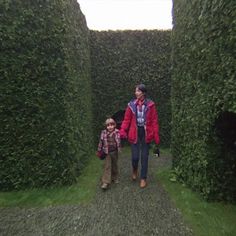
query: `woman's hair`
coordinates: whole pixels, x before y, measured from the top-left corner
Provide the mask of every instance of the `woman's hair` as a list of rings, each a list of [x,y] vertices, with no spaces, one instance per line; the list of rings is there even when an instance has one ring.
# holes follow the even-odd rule
[[[147,91],[146,86],[143,84],[139,84],[138,86],[137,84],[135,88],[140,89],[138,90],[142,91],[142,93],[146,95]]]
[[[105,125],[106,126],[109,124],[114,124],[115,128],[116,127],[116,123],[114,119],[112,118],[108,118],[107,120],[106,118]]]

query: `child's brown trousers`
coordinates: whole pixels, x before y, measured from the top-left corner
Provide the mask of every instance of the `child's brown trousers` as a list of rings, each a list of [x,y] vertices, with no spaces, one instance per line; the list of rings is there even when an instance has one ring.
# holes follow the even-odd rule
[[[105,183],[110,184],[112,180],[114,181],[118,179],[118,151],[112,151],[114,152],[111,152],[106,156],[105,161],[104,171],[103,173],[102,182]]]

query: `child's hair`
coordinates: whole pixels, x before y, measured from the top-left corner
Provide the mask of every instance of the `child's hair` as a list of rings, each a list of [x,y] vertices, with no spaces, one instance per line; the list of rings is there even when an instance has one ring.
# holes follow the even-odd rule
[[[106,118],[105,125],[106,126],[109,124],[114,124],[115,128],[116,127],[116,123],[114,119],[110,118],[108,118],[107,120]]]

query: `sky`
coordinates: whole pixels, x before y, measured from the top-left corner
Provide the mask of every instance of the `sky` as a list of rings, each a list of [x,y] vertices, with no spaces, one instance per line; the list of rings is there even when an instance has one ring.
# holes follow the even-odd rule
[[[152,29],[172,29],[172,17],[171,13],[172,9],[172,0],[77,0],[84,15],[85,15],[88,27],[92,30],[122,30],[129,29],[133,30]]]

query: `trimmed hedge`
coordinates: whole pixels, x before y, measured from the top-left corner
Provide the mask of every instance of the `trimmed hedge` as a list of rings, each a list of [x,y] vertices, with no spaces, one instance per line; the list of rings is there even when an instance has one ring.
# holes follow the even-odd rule
[[[93,109],[95,116],[94,128],[96,137],[102,128],[106,117],[114,115],[116,112],[125,110],[127,104],[134,96],[134,91],[135,85],[142,82],[148,87],[148,96],[156,102],[159,116],[161,140],[162,145],[170,145],[170,123],[171,115],[170,92],[170,53],[171,55],[170,41],[171,31],[159,31],[155,30],[149,31],[145,30],[143,31],[90,31],[91,51],[91,70],[93,97]]]
[[[0,2],[0,18],[1,22],[0,35],[1,50],[0,59],[1,64],[0,109],[1,126],[0,131],[0,190],[6,190],[55,185],[70,184],[76,181],[76,177],[87,160],[93,145],[91,134],[91,123],[92,119],[91,108],[91,95],[88,29],[83,15],[76,0],[65,1],[61,0],[53,0],[47,1],[41,0],[29,1],[31,0],[17,1],[9,0]]]
[[[185,183],[193,189],[200,192],[205,198],[212,199],[218,199],[235,200],[236,192],[236,157],[235,147],[226,147],[225,140],[218,134],[217,120],[225,113],[236,113],[236,62],[235,58],[236,52],[236,4],[235,0],[195,0],[191,1],[183,0],[174,0],[173,14],[174,20],[174,25],[172,37],[173,49],[172,104],[172,148],[174,159],[174,168],[179,180]]]

